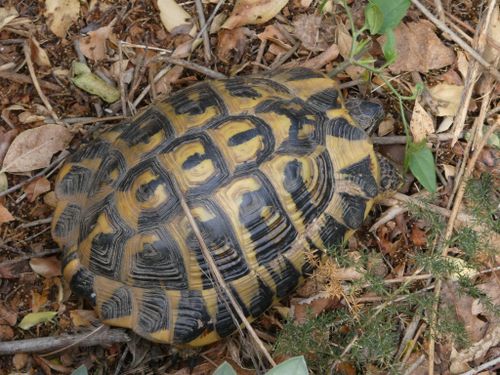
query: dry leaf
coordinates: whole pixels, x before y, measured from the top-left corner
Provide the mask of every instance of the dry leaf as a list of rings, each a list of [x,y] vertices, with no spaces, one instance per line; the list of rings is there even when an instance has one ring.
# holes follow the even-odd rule
[[[178,65],[176,65],[171,69],[161,78],[155,84],[155,90],[158,95],[169,95],[172,90],[172,84],[176,82],[182,75],[184,68]]]
[[[458,110],[462,93],[464,88],[463,86],[451,85],[442,83],[444,84],[439,84],[429,89],[431,96],[438,102],[435,115],[439,116],[454,116]]]
[[[84,326],[89,326],[93,323],[97,321],[98,319],[96,312],[93,310],[83,310],[75,309],[77,310],[72,310],[70,311],[70,315],[73,325],[77,327]]]
[[[86,57],[95,61],[100,61],[106,57],[107,46],[106,45],[108,39],[115,38],[112,30],[114,22],[113,20],[109,25],[101,27],[93,31],[88,32],[87,36],[80,38],[80,47],[81,51]]]
[[[12,221],[15,219],[11,213],[0,203],[0,224],[1,224]]]
[[[34,202],[40,195],[49,191],[50,191],[51,186],[50,182],[47,178],[43,177],[41,177],[34,180],[24,187],[24,190],[27,195],[28,199],[30,202]]]
[[[389,67],[392,72],[396,74],[403,72],[417,71],[423,73],[425,73],[432,69],[438,69],[452,64],[455,60],[455,55],[452,49],[444,45],[436,35],[432,24],[424,19],[418,22],[402,23],[395,29],[397,60]],[[381,45],[386,38],[380,37]]]
[[[189,33],[190,35],[194,36],[196,31],[196,27],[193,22],[189,13],[188,13],[179,5],[173,0],[157,0],[157,5],[159,9],[160,13],[160,18],[162,23],[169,33],[173,35],[181,34],[185,34]]]
[[[410,235],[410,238],[412,242],[415,246],[425,246],[427,243],[427,237],[425,232],[416,225],[413,225]]]
[[[232,30],[224,29],[219,32],[218,35],[217,51],[216,53],[218,58],[222,61],[227,64],[231,63],[238,63],[243,55],[248,42],[248,29],[241,27]]]
[[[34,114],[28,111],[23,111],[25,112],[21,112],[18,116],[19,121],[23,124],[27,124],[32,123],[43,121],[45,118],[45,116],[39,115]]]
[[[323,51],[329,46],[324,39],[319,37],[321,36],[320,29],[322,18],[322,16],[311,14],[301,14],[293,21],[294,31],[294,35],[302,42],[302,46],[307,49],[314,52],[319,51]]]
[[[31,58],[38,66],[43,67],[50,68],[51,64],[48,56],[46,51],[41,47],[36,39],[32,36],[28,39],[31,54]]]
[[[10,326],[6,325],[0,325],[0,342],[3,341],[8,341],[12,340],[14,336],[14,332],[12,328]]]
[[[8,308],[2,303],[0,303],[0,324],[10,324],[8,325],[13,326],[16,324],[17,320],[17,313]]]
[[[434,125],[432,117],[429,115],[421,105],[416,99],[410,125],[410,129],[414,139],[414,142],[418,143],[419,142],[426,139],[428,135],[434,133]]]
[[[328,49],[313,58],[310,59],[299,65],[306,68],[315,69],[319,69],[337,58],[339,54],[339,48],[336,44],[332,44]]]
[[[447,182],[448,181],[449,181],[451,177],[455,177],[456,173],[456,167],[452,165],[446,164],[442,164],[442,165]]]
[[[465,53],[461,51],[457,51],[457,67],[463,79],[465,79],[467,75],[469,64],[469,62]]]
[[[222,28],[233,29],[237,27],[252,24],[261,24],[266,22],[275,17],[288,2],[288,0],[276,0],[272,1],[266,0],[238,0],[236,3],[230,16],[222,26]]]
[[[70,131],[63,126],[51,124],[24,131],[15,138],[10,147],[4,159],[3,164],[2,171],[11,173],[20,172],[27,172],[48,166],[53,155],[58,152],[66,148],[73,136]]]
[[[338,305],[339,301],[339,297],[333,297],[327,293],[323,292],[308,298],[302,299],[292,299],[291,303],[292,307],[294,321],[299,324],[304,323],[312,317],[315,317],[325,311],[330,310]]]
[[[209,31],[210,34],[214,34],[218,32],[221,28],[223,24],[226,20],[227,19],[227,15],[224,13],[218,13],[214,18],[210,26]]]
[[[14,7],[0,7],[0,30],[1,30],[13,20],[19,16],[18,12],[17,11]]]
[[[44,203],[50,207],[55,208],[57,204],[58,201],[56,196],[55,193],[56,192],[51,191],[50,192],[44,195],[43,198]]]
[[[487,36],[487,44],[483,55],[486,61],[493,63],[498,56],[500,52],[500,11],[499,6],[495,6],[495,10],[493,12],[491,21],[488,29]]]
[[[436,132],[439,133],[445,132],[446,131],[450,128],[453,123],[454,119],[452,116],[448,116],[443,119],[439,125],[439,126]]]
[[[17,353],[13,356],[12,361],[13,365],[18,371],[22,369],[27,365],[29,357],[29,355],[25,353]]]
[[[51,257],[39,258],[34,258],[30,259],[30,265],[34,272],[38,274],[47,278],[61,275],[61,263],[59,259],[55,256],[49,256]]]
[[[45,9],[44,16],[46,17],[49,28],[54,34],[61,38],[65,37],[66,33],[73,23],[78,19],[80,11],[80,0],[45,0]]]
[[[15,129],[8,130],[5,134],[0,128],[0,164],[3,163],[3,160],[12,142],[17,135],[19,130]]]
[[[378,130],[377,132],[379,137],[387,135],[392,132],[394,131],[395,119],[390,115],[379,124]]]

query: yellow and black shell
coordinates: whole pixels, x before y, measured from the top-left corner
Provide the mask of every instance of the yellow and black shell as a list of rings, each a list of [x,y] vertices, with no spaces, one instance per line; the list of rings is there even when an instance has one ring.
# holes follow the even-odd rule
[[[304,253],[322,254],[323,250],[340,244],[362,223],[380,190],[381,168],[368,136],[349,115],[334,81],[319,72],[299,68],[267,75],[201,82],[176,93],[164,102],[152,106],[128,123],[118,125],[102,133],[98,139],[79,150],[61,170],[56,185],[57,202],[51,234],[64,251],[63,273],[73,290],[93,303],[102,321],[111,325],[129,328],[145,338],[158,342],[197,346],[210,343],[237,330],[232,313],[218,294],[211,273],[192,228],[180,204],[181,197],[185,201],[218,268],[249,320],[258,317],[276,301],[290,294],[313,269]]]

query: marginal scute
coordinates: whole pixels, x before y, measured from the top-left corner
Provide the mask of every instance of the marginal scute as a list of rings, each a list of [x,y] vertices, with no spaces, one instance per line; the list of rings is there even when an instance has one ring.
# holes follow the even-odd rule
[[[381,190],[392,188],[395,173],[391,166],[377,157],[366,134],[347,111],[337,84],[322,73],[300,67],[262,75],[201,82],[179,91],[163,102],[152,105],[133,119],[105,129],[90,143],[80,148],[61,169],[55,189],[58,199],[52,226],[53,237],[63,250],[63,274],[74,292],[92,302],[105,323],[127,328],[150,340],[178,345],[206,345],[237,331],[242,322],[219,287],[202,249],[206,247],[219,272],[248,320],[258,318],[278,299],[288,296],[315,268],[326,252],[340,245],[360,226]],[[357,111],[372,121],[373,111],[366,112],[358,105]]]

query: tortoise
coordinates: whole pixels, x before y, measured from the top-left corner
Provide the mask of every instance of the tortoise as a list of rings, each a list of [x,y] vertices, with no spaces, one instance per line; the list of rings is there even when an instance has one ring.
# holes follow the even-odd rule
[[[377,197],[397,186],[397,172],[390,162],[376,154],[367,133],[349,113],[335,81],[319,72],[302,67],[261,75],[200,82],[177,92],[163,102],[152,105],[130,121],[108,128],[92,141],[79,149],[61,169],[56,182],[57,204],[52,225],[53,238],[63,250],[63,274],[73,291],[91,302],[104,324],[129,328],[150,341],[195,347],[211,343],[234,332],[238,327],[231,307],[219,293],[195,232],[196,226],[222,277],[250,322],[265,312],[272,304],[293,292],[314,269],[306,253],[320,259],[327,249],[339,245],[361,226]],[[349,104],[349,110],[364,121],[379,120],[381,105],[357,101]],[[182,202],[194,219],[196,225],[191,225]]]

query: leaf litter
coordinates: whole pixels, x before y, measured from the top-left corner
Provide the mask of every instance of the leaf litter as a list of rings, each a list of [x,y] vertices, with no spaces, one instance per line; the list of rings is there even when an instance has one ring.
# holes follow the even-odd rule
[[[264,71],[274,63],[280,63],[280,67],[307,66],[330,71],[348,57],[352,41],[348,21],[337,6],[327,0],[322,12],[309,0],[276,1],[242,0],[224,5],[214,12],[217,1],[204,2],[206,20],[215,12],[215,19],[209,26],[209,41],[215,62],[209,65],[204,61],[202,39],[194,39],[201,27],[193,2],[155,1],[148,5],[119,1],[112,7],[101,1],[91,1],[88,5],[72,0],[47,0],[32,10],[22,4],[12,7],[0,7],[0,41],[5,60],[0,61],[0,80],[5,88],[0,94],[3,118],[7,119],[0,134],[0,159],[4,153],[3,176],[10,181],[3,188],[16,185],[46,167],[71,144],[75,146],[89,139],[91,126],[82,124],[86,119],[121,114],[121,95],[127,108],[141,95],[140,107],[162,98],[171,92],[203,79],[204,75],[187,67],[162,65],[159,53],[175,51],[173,55],[228,75]],[[0,335],[3,340],[22,339],[26,334],[15,325],[28,316],[29,333],[36,337],[56,336],[62,333],[84,332],[96,322],[94,310],[74,297],[60,279],[60,256],[30,257],[21,262],[5,263],[35,250],[53,248],[47,224],[37,224],[37,220],[49,217],[55,200],[52,174],[40,176],[1,199],[0,277],[2,297],[8,296],[0,310],[5,312],[7,320],[0,320]],[[254,324],[271,346],[285,325],[287,313],[294,312],[294,323],[309,323],[311,314],[320,318],[333,312],[347,311],[355,319],[370,306],[377,307],[384,298],[360,285],[368,275],[374,275],[393,286],[392,280],[411,276],[416,269],[415,258],[432,246],[430,221],[416,221],[403,212],[380,227],[373,237],[360,230],[346,249],[350,264],[327,263],[292,299],[283,301]],[[403,93],[415,85],[409,72],[420,72],[433,99],[420,98],[409,117],[411,134],[415,141],[432,139],[436,123],[440,134],[448,133],[459,104],[471,58],[448,40],[412,7],[410,13],[396,29],[397,60],[384,71]],[[497,318],[490,314],[480,298],[458,295],[457,281],[451,280],[441,299],[450,306],[470,337],[472,354],[455,342],[437,347],[439,360],[463,371],[483,363],[498,347]],[[383,138],[403,134],[398,109],[382,82],[373,77],[370,84],[365,70],[350,66],[337,77],[344,84],[359,80],[354,86],[343,88],[345,94],[369,98],[377,96],[389,113],[375,134]],[[64,121],[63,125],[45,124],[48,114],[34,107],[40,101],[23,64],[22,47],[2,41],[16,38],[29,42],[36,73],[49,100]],[[67,353],[55,354],[53,362],[20,353],[9,359],[0,359],[0,368],[53,371],[76,369],[82,362],[66,359]],[[445,176],[440,188],[438,204],[445,206],[463,155],[444,142],[435,146],[435,157]],[[233,338],[230,343],[222,342],[203,350],[204,355],[217,365],[227,359],[235,368],[251,364],[244,339]],[[114,344],[107,348],[82,350],[75,348],[90,370],[113,372],[126,346]],[[481,152],[475,173],[497,171],[498,151],[494,142]],[[186,361],[168,369],[147,352],[138,363],[173,373],[189,373]],[[497,50],[498,11],[489,27],[486,57],[491,62]],[[480,290],[495,302],[496,274],[475,278]],[[407,365],[426,352],[426,336],[420,336]],[[70,72],[73,60],[82,63],[86,60],[83,83]],[[377,39],[365,56],[381,60],[383,39]],[[350,2],[356,23],[362,24],[364,15],[359,0]],[[352,374],[356,366],[352,357],[343,358],[338,368]],[[194,366],[193,373],[211,373],[215,367],[208,361]],[[287,60],[279,62],[298,41],[300,46]],[[342,326],[333,338],[349,333],[352,327]],[[117,48],[119,40],[144,47],[132,47],[124,42],[121,57]],[[461,19],[475,30],[477,17]],[[167,358],[169,352],[157,348],[158,358]],[[481,266],[492,268],[498,264],[481,260]],[[401,331],[406,327],[406,316],[400,315]],[[423,284],[411,286],[411,293],[418,293]],[[19,221],[32,225],[27,229],[20,229]],[[446,10],[456,17],[463,17],[452,8]],[[476,115],[479,107],[470,106],[470,114]],[[475,100],[480,104],[482,92],[477,90]],[[373,364],[367,364],[363,370],[375,371]],[[408,193],[418,194],[414,182]],[[125,366],[132,362],[125,352]],[[75,39],[80,41],[80,48],[72,46]],[[317,355],[309,358],[312,366]],[[54,86],[61,89],[55,96]],[[464,252],[456,247],[458,256]]]

